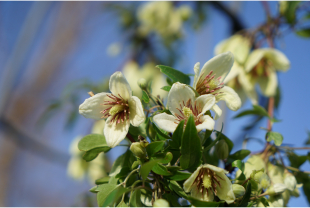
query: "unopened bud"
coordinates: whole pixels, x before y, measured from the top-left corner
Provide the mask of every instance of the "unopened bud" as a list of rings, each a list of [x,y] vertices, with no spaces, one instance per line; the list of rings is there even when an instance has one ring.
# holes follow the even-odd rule
[[[146,158],[146,151],[144,147],[139,143],[141,142],[133,142],[130,147],[130,149],[133,153],[133,154],[139,158],[144,159]]]
[[[232,187],[235,197],[238,198],[244,195],[245,193],[245,189],[242,185],[236,184],[232,184]]]
[[[167,203],[169,202],[164,199],[158,199],[154,202],[153,207],[170,207],[169,203]]]
[[[287,188],[285,184],[279,183],[277,183],[271,186],[270,187],[266,192],[267,192],[267,193],[272,195],[273,194],[280,194],[284,192]]]
[[[284,174],[284,183],[290,191],[294,191],[296,187],[297,183],[296,179],[292,174],[287,172],[287,173]]]
[[[147,80],[143,78],[141,78],[138,80],[138,84],[141,89],[144,90],[147,88]]]
[[[224,160],[222,159],[226,159],[229,155],[229,148],[226,142],[225,143],[225,139],[224,141],[223,139],[219,141],[215,147],[215,151],[217,155],[218,158]]]
[[[261,177],[263,176],[264,172],[259,172],[254,175],[254,179],[256,182],[260,182]]]

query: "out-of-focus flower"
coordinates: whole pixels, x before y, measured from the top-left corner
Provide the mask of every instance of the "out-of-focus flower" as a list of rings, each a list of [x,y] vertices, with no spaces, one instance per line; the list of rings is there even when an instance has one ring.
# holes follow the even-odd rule
[[[284,72],[288,70],[290,66],[290,62],[284,54],[278,50],[270,48],[260,48],[262,49],[257,49],[252,52],[249,56],[245,64],[245,69],[250,84],[252,85],[251,88],[255,88],[255,84],[258,83],[260,87],[262,94],[268,97],[275,96],[278,82],[276,71],[280,71]]]
[[[228,108],[234,111],[238,110],[241,106],[241,101],[237,93],[233,89],[229,87],[224,85],[224,81],[226,77],[229,73],[232,66],[234,62],[234,58],[232,52],[228,52],[217,55],[204,64],[200,72],[200,63],[196,63],[194,67],[195,75],[194,80],[193,87],[200,95],[211,94],[215,96],[217,102],[224,100]],[[215,119],[217,119],[222,113],[221,109],[215,104],[212,109],[215,113]]]
[[[140,27],[139,25],[138,31],[140,35],[145,36],[152,32],[159,34],[162,38],[170,38],[174,36],[179,37],[182,35],[182,26],[183,22],[189,18],[192,13],[191,8],[187,6],[182,6],[175,9],[172,2],[164,1],[157,2],[148,2],[142,5],[138,8],[137,17],[140,22]]]
[[[238,198],[244,195],[245,193],[245,188],[241,185],[237,184],[233,184],[232,186],[235,197]]]
[[[121,44],[117,42],[115,43],[110,44],[107,50],[107,53],[108,55],[114,57],[112,56],[117,56],[121,51],[122,46],[121,45]]]
[[[99,120],[107,117],[105,128],[104,126],[104,133],[106,140],[108,146],[112,148],[119,144],[126,136],[128,132],[130,124],[134,126],[139,126],[145,119],[145,115],[143,111],[142,103],[138,97],[132,96],[132,92],[130,87],[127,81],[121,72],[116,72],[110,77],[109,86],[111,93],[104,93],[106,92],[99,93],[85,100],[79,107],[79,113],[83,115],[84,117]]]
[[[170,207],[169,202],[167,200],[163,199],[157,199],[154,203],[153,207]]]
[[[225,175],[228,171],[218,167],[208,164],[199,166],[196,171],[184,182],[183,187],[185,192],[191,192],[191,196],[200,200],[205,201],[214,201],[214,194],[222,200],[224,200],[229,204],[234,202],[235,198],[232,185],[230,179]]]
[[[169,132],[173,132],[176,128],[181,120],[185,120],[185,125],[190,115],[193,115],[195,120],[195,124],[198,132],[204,129],[213,130],[215,122],[209,115],[203,115],[209,110],[210,110],[215,103],[215,95],[202,95],[196,99],[194,91],[184,84],[178,83],[174,83],[168,95],[168,100],[167,105],[172,115],[167,114],[163,113],[158,114],[153,117],[153,121],[162,129]]]
[[[247,179],[248,178],[249,178],[253,172],[254,171],[258,171],[264,169],[266,169],[266,166],[261,156],[257,155],[252,155],[245,163],[244,169],[244,173]],[[240,176],[241,172],[239,169],[236,174],[236,178]],[[259,174],[259,176],[258,175],[257,180],[259,180],[261,175],[260,174],[261,173],[257,173],[254,175]],[[255,175],[254,178],[252,179],[255,179]]]
[[[138,81],[142,78],[146,80],[148,82],[152,82],[151,86],[152,92],[152,94],[156,96],[158,95],[162,98],[166,97],[168,93],[160,88],[167,85],[166,79],[162,73],[158,70],[155,68],[155,64],[150,62],[145,64],[140,68],[138,64],[133,61],[129,61],[131,62],[126,63],[122,71],[123,71],[124,75],[127,79],[130,85],[134,95],[140,98],[142,97],[142,91],[138,83]]]

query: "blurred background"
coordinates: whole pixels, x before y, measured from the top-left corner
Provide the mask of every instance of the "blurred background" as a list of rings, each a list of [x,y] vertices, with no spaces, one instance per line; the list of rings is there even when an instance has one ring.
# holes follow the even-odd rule
[[[0,206],[96,206],[95,195],[88,191],[94,184],[94,180],[89,180],[89,176],[105,175],[105,172],[85,173],[88,166],[79,161],[79,153],[74,150],[76,143],[70,146],[74,139],[102,129],[99,123],[96,130],[93,121],[78,114],[78,105],[90,96],[86,93],[91,90],[96,93],[108,90],[107,81],[114,71],[123,71],[128,80],[133,79],[132,85],[136,84],[135,76],[148,76],[153,73],[164,87],[165,79],[158,75],[154,65],[169,65],[188,74],[193,74],[193,67],[196,62],[203,64],[214,56],[214,46],[239,30],[254,28],[266,21],[265,8],[261,2],[176,2],[160,5],[152,5],[145,9],[147,2],[0,2]],[[286,55],[291,63],[291,69],[286,73],[279,73],[279,83],[281,87],[281,102],[275,116],[283,122],[274,124],[274,130],[283,133],[285,144],[295,147],[303,147],[309,135],[307,132],[310,128],[310,83],[308,79],[310,75],[310,39],[298,36],[292,31],[283,34],[276,42],[276,47]],[[251,121],[248,117],[231,120],[238,112],[225,111],[224,133],[235,142],[234,150],[240,149],[244,138],[251,135],[264,141],[265,131],[258,129],[267,125],[267,120],[258,121],[255,130],[243,131],[243,127]],[[151,13],[157,10],[163,13],[174,14],[171,22],[166,22],[161,25],[142,21],[147,12],[142,12],[142,8]],[[102,157],[99,169],[108,171],[115,158],[125,151],[126,147],[117,147]],[[301,197],[290,199],[289,206],[309,206],[306,196],[301,189]],[[254,152],[262,150],[264,146],[254,141],[247,144],[247,148]],[[278,2],[267,2],[272,15],[278,11]],[[309,158],[299,169],[310,171]],[[69,162],[72,167],[81,167],[77,175],[71,174]],[[239,111],[251,108],[251,104],[248,100]],[[307,154],[307,150],[300,150],[299,154]],[[158,94],[164,97],[165,93],[159,90]],[[304,8],[309,12],[309,3]]]

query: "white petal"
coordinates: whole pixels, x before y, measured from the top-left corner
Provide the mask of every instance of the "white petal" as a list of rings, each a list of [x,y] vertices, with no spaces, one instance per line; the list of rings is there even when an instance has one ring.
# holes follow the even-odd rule
[[[214,199],[214,194],[212,190],[209,190],[207,195],[206,189],[203,189],[203,193],[201,192],[200,191],[196,185],[195,188],[194,186],[191,192],[191,195],[192,197],[197,199],[201,201],[203,201],[212,202]]]
[[[117,71],[110,77],[109,85],[110,91],[111,91],[113,95],[118,96],[120,95],[123,99],[128,100],[131,98],[132,94],[132,92],[129,84],[126,79],[123,75],[122,73]]]
[[[199,96],[196,100],[196,106],[201,109],[202,109],[202,110],[199,115],[201,115],[205,113],[206,111],[210,110],[215,103],[215,96],[211,94],[206,94],[208,95],[203,95]]]
[[[194,66],[194,74],[195,72],[193,87],[195,90],[196,86],[198,80],[200,69],[200,62],[197,62]]]
[[[142,105],[141,101],[138,97],[134,96],[132,96],[129,100],[128,102],[129,106],[130,113],[129,115],[130,123],[134,126],[139,126],[145,120],[145,116]]]
[[[230,72],[229,73],[226,77],[224,81],[225,84],[229,82],[229,81],[233,79],[240,74],[240,72],[244,71],[243,67],[236,62],[235,62],[232,67]]]
[[[212,131],[214,129],[215,121],[208,115],[204,115],[206,116],[201,116],[199,120],[202,122],[202,123],[196,126],[196,128],[198,132],[204,129],[206,129]]]
[[[265,54],[265,50],[259,49],[257,49],[250,53],[250,54],[245,64],[245,70],[246,72],[250,72],[258,63],[264,56]]]
[[[270,48],[266,49],[265,50],[265,57],[270,60],[275,68],[276,69],[282,71],[287,71],[290,67],[290,62],[286,56],[280,51],[276,49]]]
[[[241,99],[242,101],[242,105],[244,102],[246,100],[240,97],[244,94],[249,98],[252,103],[256,105],[258,102],[258,97],[255,88],[255,80],[251,79],[249,75],[246,75],[244,71],[241,71],[238,77],[238,82],[240,83],[242,90],[239,90],[237,93]]]
[[[215,120],[216,120],[222,115],[222,111],[219,107],[219,106],[215,104],[211,109],[215,114],[214,119]]]
[[[272,71],[271,70],[268,76],[269,77],[260,77],[257,79],[258,83],[259,84],[263,95],[267,96],[268,97],[272,97],[276,95],[276,91],[278,83],[277,76],[276,72]]]
[[[116,122],[111,122],[112,116],[110,116],[106,121],[106,123],[104,129],[104,135],[106,139],[107,145],[112,148],[113,148],[119,144],[122,140],[124,140],[128,132],[130,124],[131,123],[127,120],[123,122],[116,124]]]
[[[226,174],[229,172],[227,171],[226,170],[219,167],[214,166],[209,164],[205,164],[201,166],[204,168],[207,168],[212,170],[218,173],[222,173]]]
[[[209,74],[209,72],[213,71],[213,74],[211,75],[215,75],[215,79],[218,79],[216,78],[221,77],[220,82],[222,82],[230,71],[232,66],[233,66],[234,60],[233,54],[231,52],[227,52],[218,55],[214,57],[204,64],[204,65],[201,70],[200,74],[199,79],[202,79]]]
[[[215,92],[220,94],[216,95],[216,101],[224,100],[226,103],[227,107],[231,110],[235,111],[239,109],[241,106],[241,100],[236,92],[231,88],[227,86],[224,86],[223,88]],[[221,92],[223,93],[218,93]]]
[[[158,114],[153,117],[153,121],[155,122],[157,126],[165,131],[170,132],[174,132],[178,124],[176,119],[173,115],[170,115],[165,113],[162,113]]]
[[[231,182],[227,176],[222,172],[218,173],[218,171],[216,174],[223,179],[224,179],[224,181],[220,179],[219,180],[221,184],[221,187],[219,186],[216,187],[217,193],[216,195],[222,200],[224,200],[229,204],[234,202],[235,200],[235,195],[234,195]]]
[[[104,92],[102,93],[98,93],[91,97],[86,99],[79,107],[79,113],[85,117],[88,118],[90,118],[98,120],[102,119],[103,114],[99,113],[109,107],[111,106],[103,105],[104,101],[111,101],[111,99],[106,95],[110,95],[110,93],[106,93]]]
[[[191,191],[193,187],[192,185],[194,182],[199,173],[200,170],[202,166],[199,166],[189,178],[184,182],[183,187],[185,192],[189,192]]]
[[[192,105],[195,100],[195,94],[192,89],[191,89],[187,86],[178,82],[176,84],[175,82],[169,92],[168,96],[168,100],[167,105],[170,111],[173,115],[180,114],[178,110],[177,109],[178,107],[181,111],[180,107],[180,104],[185,103],[186,103],[190,98]]]

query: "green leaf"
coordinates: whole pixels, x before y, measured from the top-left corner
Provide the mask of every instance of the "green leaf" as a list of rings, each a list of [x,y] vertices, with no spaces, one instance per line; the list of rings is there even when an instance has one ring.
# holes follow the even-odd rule
[[[295,23],[296,17],[296,10],[300,1],[287,1],[287,8],[285,12],[285,17],[288,23],[291,24]]]
[[[156,67],[160,69],[160,71],[166,75],[174,82],[178,82],[183,83],[189,85],[190,83],[190,77],[183,73],[177,70],[170,67],[161,65],[157,65]]]
[[[169,92],[171,88],[171,86],[165,86],[160,89],[167,91],[168,92]]]
[[[220,138],[218,139],[224,139],[227,144],[229,148],[229,153],[230,153],[234,145],[232,141],[226,136],[221,132],[215,130],[216,132],[216,136]]]
[[[242,199],[239,205],[239,207],[247,207],[251,194],[251,183],[248,183],[245,194]]]
[[[105,199],[104,204],[103,202],[102,207],[106,207],[111,205],[118,201],[123,194],[130,191],[130,189],[128,188],[124,188],[124,187],[120,185],[109,194],[108,195]],[[99,193],[100,195],[100,191],[97,195],[97,198]],[[98,204],[99,206],[99,203]]]
[[[276,132],[267,132],[266,137],[267,137],[267,141],[270,142],[270,141],[274,141],[275,145],[279,146],[281,145],[283,141],[283,137],[280,133]]]
[[[104,184],[109,182],[110,177],[108,176],[106,176],[102,178],[96,180],[95,183],[98,185]]]
[[[78,146],[79,150],[84,151],[88,151],[97,148],[101,147],[105,149],[105,153],[106,152],[112,148],[108,147],[105,139],[104,135],[96,134],[90,134],[84,137],[79,141]]]
[[[169,176],[173,174],[169,171],[168,171],[166,167],[161,164],[156,164],[152,169],[152,171],[156,173],[157,174],[165,176]]]
[[[153,167],[161,161],[159,160],[152,160],[150,161],[145,163],[141,166],[140,170],[140,174],[143,180],[145,180],[148,176]]]
[[[134,161],[135,161],[135,157],[130,150],[127,150],[124,154],[117,158],[113,164],[113,165],[110,172],[109,176],[116,176],[121,171],[123,167],[131,167]]]
[[[186,85],[190,88],[191,88],[194,93],[195,93],[195,97],[199,97],[200,95],[194,88],[189,85]]]
[[[243,173],[244,171],[244,164],[241,160],[237,160],[233,162],[232,163],[232,167],[236,167],[239,168]]]
[[[244,150],[240,150],[229,156],[227,160],[227,163],[230,163],[234,161],[235,160],[242,160],[250,154],[252,152],[249,150],[242,149]]]
[[[106,152],[107,148],[105,147],[98,147],[100,148],[95,148],[84,153],[83,157],[82,158],[88,162],[92,161],[93,160],[97,157],[99,153],[104,152]]]
[[[212,139],[210,137],[213,131],[206,130],[204,136],[204,137],[201,143],[203,145],[205,145],[207,141],[211,141],[210,142],[211,145]],[[211,140],[209,140],[210,138]]]
[[[180,163],[182,168],[185,169],[189,169],[193,168],[195,169],[201,164],[202,152],[202,148],[195,124],[193,115],[191,115],[188,120],[185,129],[182,139]]]
[[[180,148],[182,140],[183,133],[184,121],[183,119],[178,125],[172,136],[172,142],[176,145],[173,147]]]
[[[130,205],[132,207],[142,207],[143,205],[141,201],[141,190],[139,189],[137,190],[136,190],[131,194],[130,199],[131,197],[130,202],[131,202]]]
[[[163,147],[165,143],[165,141],[157,141],[155,142],[151,142],[151,143],[147,145],[146,150],[149,158],[150,157],[154,155],[154,154],[163,149]]]
[[[201,201],[197,199],[192,197],[188,197],[188,201],[195,207],[218,207],[220,204],[220,202],[211,202]]]
[[[170,189],[174,191],[180,196],[186,199],[188,198],[188,197],[182,188],[177,182],[172,180],[171,182],[170,180],[169,187]]]
[[[181,206],[178,201],[179,197],[173,193],[165,193],[163,196],[163,198],[167,200],[170,204],[171,205],[173,206],[171,207],[181,207]]]
[[[300,36],[305,38],[309,38],[310,36],[310,28],[305,28],[301,29],[297,31],[296,30],[296,34]]]
[[[160,140],[164,140],[171,139],[169,136],[164,133],[159,129],[158,128],[154,123],[153,127],[157,133],[160,137],[159,138]]]
[[[142,99],[145,103],[149,103],[149,97],[147,93],[143,90],[142,91]]]
[[[88,190],[93,193],[98,193],[97,188],[99,187],[95,186],[90,189]]]
[[[170,87],[175,83],[168,77],[167,76],[166,81],[170,86]]]
[[[253,105],[253,109],[251,110],[246,110],[240,113],[233,118],[237,118],[247,115],[257,115],[262,116],[269,117],[269,115],[267,111],[262,107],[257,105]]]
[[[174,173],[175,174],[166,178],[169,178],[169,180],[180,181],[182,181],[188,179],[191,175],[191,173],[181,172],[182,171],[178,171]]]
[[[122,201],[116,206],[119,207],[128,207],[128,205],[123,201]]]
[[[173,158],[173,154],[170,152],[165,153],[165,152],[163,153],[158,153],[154,155],[151,159],[153,160],[157,160],[161,163],[166,164],[170,162],[171,162],[171,161]]]
[[[104,185],[100,185],[97,189],[99,192],[97,194],[97,200],[98,206],[102,207],[105,201],[109,195],[110,194],[117,188],[118,188],[118,185],[112,184],[102,184]]]
[[[266,198],[265,197],[261,197],[260,200],[262,204],[266,207],[269,207],[269,204]]]
[[[296,154],[292,152],[290,152],[289,154],[288,152],[288,157],[290,161],[292,167],[297,168],[299,168],[303,163],[307,161],[308,156],[306,155],[301,156]]]
[[[125,178],[131,171],[131,167],[130,167],[127,166],[123,167],[119,173],[114,177],[118,178]]]

